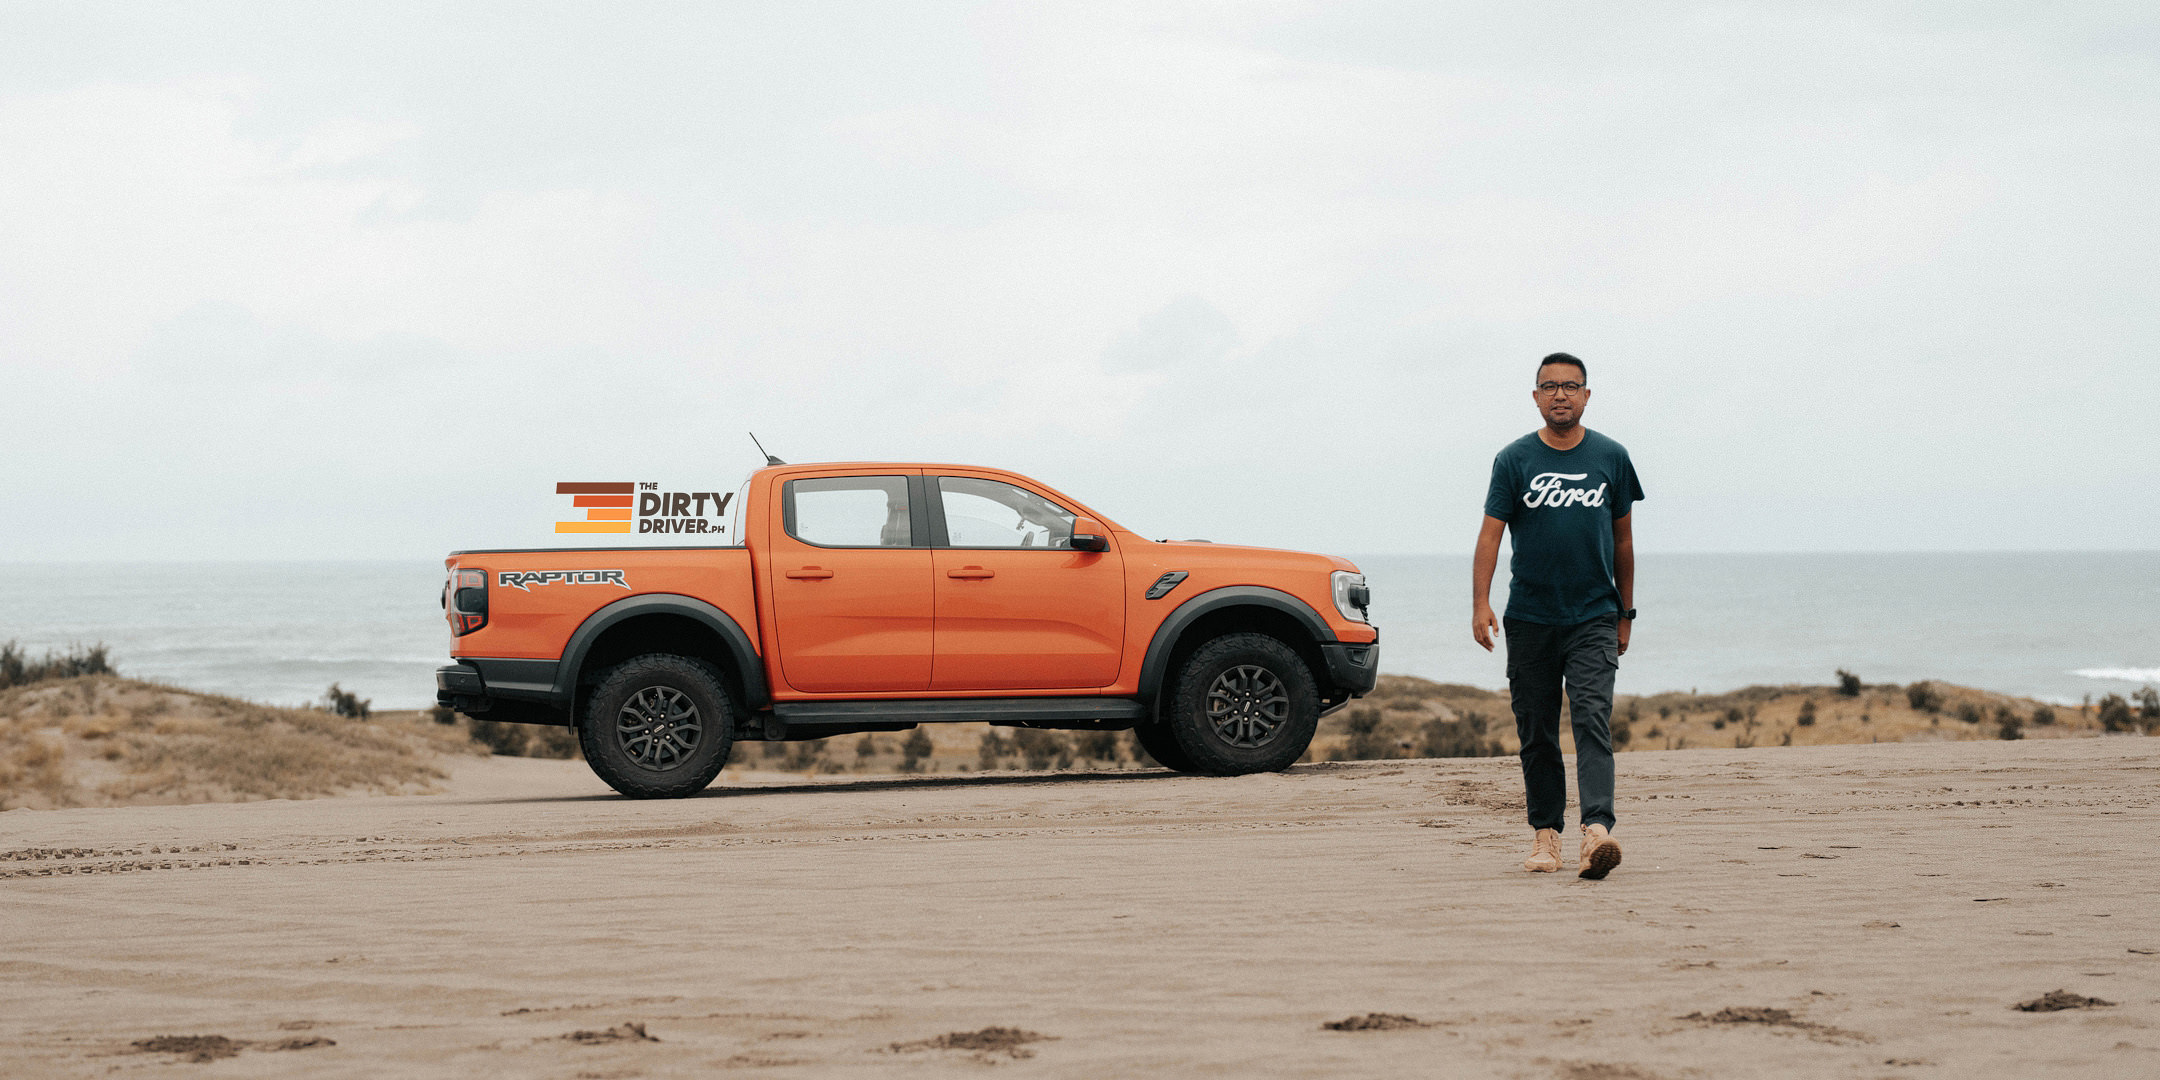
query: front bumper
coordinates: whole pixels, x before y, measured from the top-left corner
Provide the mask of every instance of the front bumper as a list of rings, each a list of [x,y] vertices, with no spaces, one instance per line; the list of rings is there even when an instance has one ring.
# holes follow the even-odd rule
[[[1377,684],[1379,648],[1377,638],[1373,643],[1365,644],[1337,642],[1321,642],[1319,648],[1328,670],[1326,675],[1336,688],[1348,697],[1362,696],[1372,691]]]

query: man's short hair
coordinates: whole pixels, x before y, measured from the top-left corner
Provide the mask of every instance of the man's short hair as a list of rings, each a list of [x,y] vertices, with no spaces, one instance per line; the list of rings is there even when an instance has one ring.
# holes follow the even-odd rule
[[[1572,355],[1564,352],[1556,352],[1543,358],[1538,367],[1540,373],[1543,367],[1556,364],[1571,365],[1576,367],[1580,373],[1581,380],[1587,383],[1587,368],[1583,361]]]

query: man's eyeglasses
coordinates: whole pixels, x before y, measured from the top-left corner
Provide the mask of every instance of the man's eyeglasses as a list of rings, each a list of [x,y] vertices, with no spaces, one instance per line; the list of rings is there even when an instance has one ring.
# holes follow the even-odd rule
[[[1549,396],[1563,395],[1572,397],[1585,389],[1585,384],[1581,382],[1571,381],[1562,382],[1552,381],[1538,383],[1536,388],[1539,393]]]

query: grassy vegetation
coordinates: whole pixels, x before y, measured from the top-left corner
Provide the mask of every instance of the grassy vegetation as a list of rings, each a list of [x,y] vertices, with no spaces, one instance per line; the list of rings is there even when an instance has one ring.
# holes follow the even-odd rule
[[[11,643],[0,647],[0,809],[308,797],[356,791],[420,791],[445,778],[443,755],[487,753],[565,759],[580,756],[573,730],[463,718],[443,708],[408,714],[374,712],[370,703],[332,685],[319,708],[280,708],[115,676],[102,645],[30,659]],[[1926,740],[2013,739],[2160,731],[2160,693],[2151,688],[2082,707],[2062,707],[1940,683],[1872,686],[1841,670],[1832,686],[1757,686],[1715,696],[1677,693],[1619,697],[1611,725],[1615,749],[1632,750]],[[908,773],[1138,769],[1156,767],[1129,731],[1048,731],[943,723],[906,731],[736,746],[731,767],[809,773]],[[1367,697],[1324,718],[1306,761],[1509,755],[1518,749],[1508,696],[1471,686],[1390,675]],[[1572,737],[1563,713],[1562,748],[1572,751]]]
[[[440,725],[461,725],[473,740],[495,755],[555,759],[580,759],[582,755],[576,730],[568,727],[499,722],[480,717],[463,717],[444,706],[435,706],[424,714]]]
[[[31,660],[13,640],[0,645],[0,690],[51,679],[115,673],[108,660],[108,649],[102,644],[91,646],[76,646],[62,653],[47,652],[41,659]]]
[[[445,777],[442,755],[482,752],[461,729],[428,723],[417,714],[362,722],[322,709],[273,707],[108,674],[46,679],[0,691],[0,808],[82,806],[301,798],[360,791],[405,792],[426,790]]]
[[[1619,751],[1938,740],[2045,738],[2147,729],[2142,696],[2096,707],[2063,707],[1936,682],[1925,683],[1916,708],[1910,686],[1866,684],[1848,671],[1830,685],[1753,686],[1725,694],[1621,695],[1612,722],[1613,745]],[[744,744],[734,752],[730,768],[809,773],[954,772],[1147,768],[1155,765],[1128,732],[1063,732],[989,727],[981,724],[938,724],[903,733],[844,736],[809,742]],[[1513,755],[1519,747],[1507,693],[1407,676],[1384,675],[1373,694],[1323,718],[1307,762]],[[2160,731],[2160,695],[2155,695],[2149,727]],[[1562,748],[1572,753],[1572,736],[1563,711]]]
[[[871,733],[792,742],[753,742],[737,744],[729,768],[828,774],[859,773],[949,773],[1021,770],[1126,769],[1154,766],[1128,732],[1055,731],[996,727],[977,723],[924,725],[903,733]]]
[[[1615,750],[1643,750],[1839,744],[1900,741],[2044,738],[2112,732],[2160,732],[2160,692],[2148,688],[2128,699],[2112,695],[2093,706],[2065,707],[1932,681],[1908,685],[1870,685],[1843,670],[1832,685],[1754,686],[1723,694],[1619,695],[1611,724]],[[1383,676],[1373,695],[1323,720],[1312,760],[1359,760],[1427,756],[1474,756],[1494,752],[1513,754],[1519,749],[1508,694],[1405,676]],[[1562,743],[1572,753],[1572,736],[1563,707]],[[1427,735],[1445,724],[1456,738],[1427,739]]]

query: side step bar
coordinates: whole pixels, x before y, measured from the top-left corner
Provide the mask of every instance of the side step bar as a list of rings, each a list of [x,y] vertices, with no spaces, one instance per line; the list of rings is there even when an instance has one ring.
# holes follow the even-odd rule
[[[1145,717],[1145,707],[1135,699],[1098,697],[1035,697],[1027,698],[959,698],[953,699],[790,702],[776,703],[769,718],[764,719],[762,736],[766,741],[810,739],[857,732],[903,730],[920,723],[947,722],[981,722],[1017,726],[1093,728],[1124,728]]]

